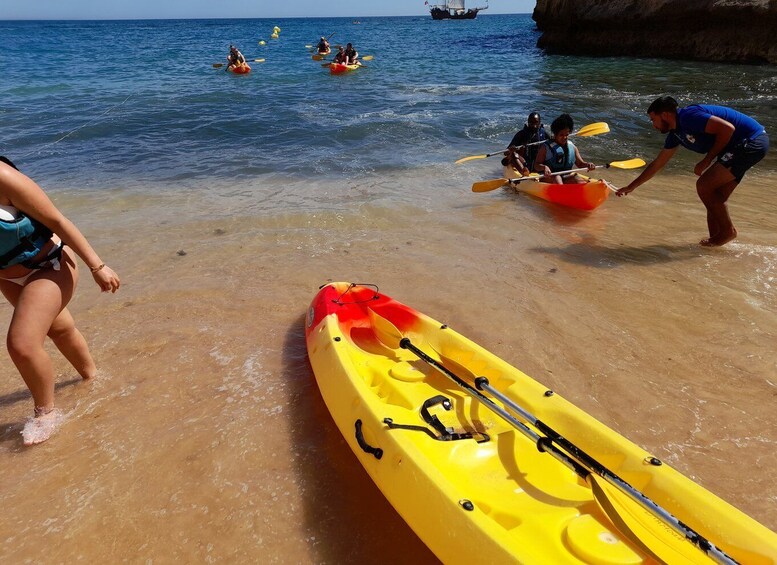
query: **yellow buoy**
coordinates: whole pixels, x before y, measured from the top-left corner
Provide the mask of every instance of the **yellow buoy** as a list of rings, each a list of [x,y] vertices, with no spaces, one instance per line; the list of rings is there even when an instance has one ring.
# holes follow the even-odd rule
[[[260,42],[259,40],[259,45],[264,45],[267,43],[263,40],[261,40]]]

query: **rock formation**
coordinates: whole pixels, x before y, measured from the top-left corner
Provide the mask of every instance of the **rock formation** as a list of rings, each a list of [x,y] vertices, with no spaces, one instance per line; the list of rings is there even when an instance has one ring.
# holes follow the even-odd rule
[[[532,16],[542,34],[537,45],[550,53],[602,56],[636,56],[761,64],[777,64],[777,0],[538,0]]]

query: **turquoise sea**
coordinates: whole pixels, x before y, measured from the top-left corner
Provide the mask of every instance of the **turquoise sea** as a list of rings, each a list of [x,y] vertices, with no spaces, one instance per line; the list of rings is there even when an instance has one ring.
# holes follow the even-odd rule
[[[774,68],[647,59],[547,57],[534,46],[539,35],[529,14],[513,15],[483,15],[476,20],[436,22],[427,17],[362,18],[357,26],[347,19],[0,22],[0,120],[0,149],[47,186],[125,186],[285,175],[298,178],[380,174],[450,163],[461,155],[498,149],[536,108],[548,124],[559,113],[570,112],[578,125],[607,121],[614,132],[585,145],[591,160],[654,154],[660,144],[643,112],[648,103],[660,94],[671,93],[683,102],[725,103],[752,115],[772,131],[777,130],[777,72]],[[332,76],[310,57],[305,47],[332,33],[332,44],[352,42],[363,55],[374,55],[367,68],[346,76]],[[233,76],[211,64],[224,61],[230,42],[238,46],[248,59],[265,58],[248,76]],[[268,38],[276,24],[282,29],[278,41]],[[766,162],[773,166],[777,159],[773,151]]]

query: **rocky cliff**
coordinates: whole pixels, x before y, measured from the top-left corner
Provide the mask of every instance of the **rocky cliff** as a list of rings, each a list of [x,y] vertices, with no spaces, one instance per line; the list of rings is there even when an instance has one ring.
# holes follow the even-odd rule
[[[537,45],[550,53],[604,56],[621,55],[764,64],[777,64],[777,0],[538,0],[532,16],[543,33]]]

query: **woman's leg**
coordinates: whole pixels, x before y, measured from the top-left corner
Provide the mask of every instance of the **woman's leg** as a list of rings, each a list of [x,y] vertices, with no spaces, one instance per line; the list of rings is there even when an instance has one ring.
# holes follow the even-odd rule
[[[78,349],[78,339],[72,336],[72,331],[76,331],[71,318],[65,307],[72,297],[77,279],[76,265],[71,256],[66,252],[62,255],[60,271],[49,268],[34,274],[23,287],[16,289],[9,288],[13,283],[3,283],[2,290],[14,307],[14,311],[7,335],[7,345],[10,356],[31,392],[35,403],[36,413],[45,413],[54,408],[54,374],[52,361],[44,347],[45,338],[52,330],[68,352],[66,356],[72,363],[71,354],[81,365],[77,370],[88,369],[93,363],[86,349],[85,353],[90,362],[85,361],[82,349]],[[71,348],[76,343],[76,352]]]

